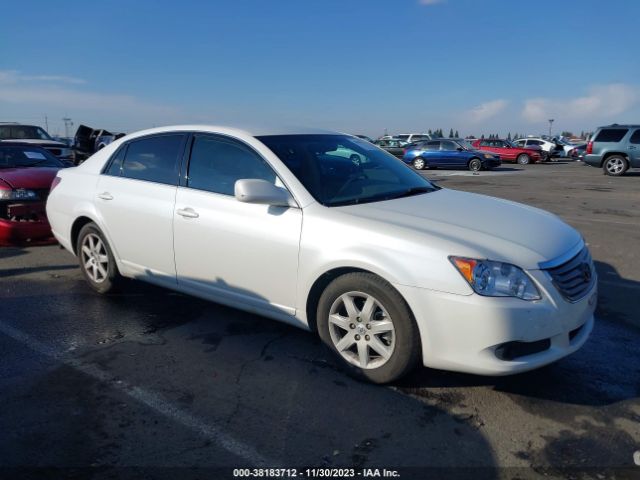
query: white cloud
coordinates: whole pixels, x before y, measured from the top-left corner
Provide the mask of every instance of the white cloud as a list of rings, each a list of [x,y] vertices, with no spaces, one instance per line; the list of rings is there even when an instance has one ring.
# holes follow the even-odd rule
[[[508,101],[501,99],[489,101],[478,105],[464,113],[464,117],[468,119],[473,123],[480,123],[496,116],[505,110],[508,105]]]
[[[446,0],[420,0],[417,2],[421,5],[426,5],[428,6],[446,2],[444,1]]]
[[[594,86],[589,89],[587,95],[580,97],[566,99],[534,98],[526,100],[522,112],[522,117],[526,120],[533,123],[545,121],[550,118],[577,119],[612,117],[620,114],[630,109],[640,100],[640,90],[634,86],[620,83]]]
[[[18,71],[14,70],[5,70],[0,72],[0,84],[29,82],[44,83],[54,83],[77,84],[83,84],[87,82],[80,78],[62,75],[25,75]]]
[[[177,109],[170,106],[156,104],[144,101],[130,95],[87,91],[79,86],[85,81],[77,78],[57,75],[23,75],[16,71],[0,71],[0,105],[4,104],[4,110],[9,105],[15,106],[14,110],[18,112],[36,109],[40,111],[53,113],[61,117],[65,114],[85,115],[106,114],[119,115],[127,119],[143,119],[154,123],[172,119],[177,113]]]

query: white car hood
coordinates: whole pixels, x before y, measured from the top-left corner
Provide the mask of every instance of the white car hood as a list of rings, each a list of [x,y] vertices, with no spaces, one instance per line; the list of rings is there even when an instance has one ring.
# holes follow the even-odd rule
[[[446,189],[435,192],[387,201],[343,207],[339,210],[366,221],[374,221],[383,230],[421,243],[423,248],[439,249],[442,254],[483,258],[512,263],[526,269],[538,269],[540,264],[560,257],[583,241],[580,234],[554,214],[529,206],[493,197]]]

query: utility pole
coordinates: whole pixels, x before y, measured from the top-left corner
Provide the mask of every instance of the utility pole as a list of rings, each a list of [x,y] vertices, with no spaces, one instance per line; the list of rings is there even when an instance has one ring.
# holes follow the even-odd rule
[[[48,134],[49,130],[48,121],[48,116],[45,114],[44,118],[45,122],[45,129],[47,132]]]
[[[71,118],[66,117],[62,119],[64,123],[65,127],[65,138],[69,138],[69,130],[73,125]]]
[[[550,119],[548,120],[549,124],[549,137],[551,137],[552,133],[552,125],[554,121],[554,119]]]

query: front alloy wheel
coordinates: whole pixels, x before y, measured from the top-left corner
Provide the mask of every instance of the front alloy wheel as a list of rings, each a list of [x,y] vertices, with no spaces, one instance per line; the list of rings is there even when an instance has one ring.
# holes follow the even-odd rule
[[[353,291],[345,293],[336,299],[331,307],[328,320],[331,339],[336,350],[346,361],[362,369],[370,369],[379,367],[385,364],[393,353],[395,346],[395,331],[393,321],[387,312],[376,298],[366,293]]]
[[[406,302],[399,292],[390,284],[376,275],[366,272],[353,272],[337,277],[325,288],[318,301],[316,316],[318,333],[323,342],[337,357],[348,371],[357,378],[363,378],[375,383],[388,383],[401,377],[411,370],[419,358],[421,349],[418,328]]]
[[[425,168],[425,160],[419,157],[413,160],[413,167],[417,170],[421,170]]]
[[[476,172],[481,170],[482,168],[482,163],[479,159],[475,158],[469,162],[469,163],[468,167],[470,171]]]

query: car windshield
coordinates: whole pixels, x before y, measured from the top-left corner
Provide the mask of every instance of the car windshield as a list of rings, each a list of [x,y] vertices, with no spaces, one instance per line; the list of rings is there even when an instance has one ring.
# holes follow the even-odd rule
[[[23,167],[51,167],[62,168],[63,164],[54,156],[47,151],[41,148],[34,147],[16,146],[2,145],[0,148],[0,169]]]
[[[476,149],[470,141],[466,140],[460,140],[462,141],[457,141],[457,143],[467,150],[476,150]]]
[[[49,140],[53,140],[48,134],[47,132],[40,127],[23,125],[0,125],[0,139],[28,139]]]
[[[412,169],[391,155],[376,146],[357,138],[340,135],[279,135],[256,137],[278,156],[318,202],[329,207],[375,202],[432,192],[438,188]]]

